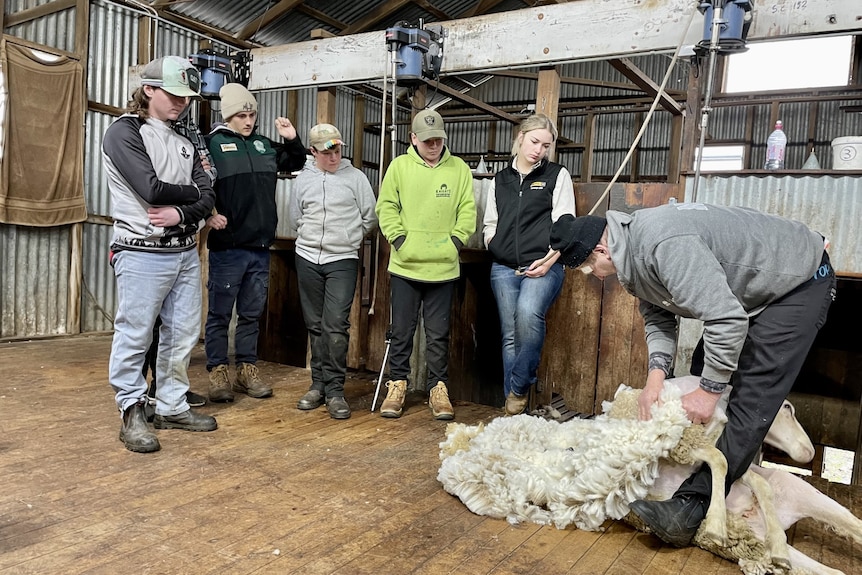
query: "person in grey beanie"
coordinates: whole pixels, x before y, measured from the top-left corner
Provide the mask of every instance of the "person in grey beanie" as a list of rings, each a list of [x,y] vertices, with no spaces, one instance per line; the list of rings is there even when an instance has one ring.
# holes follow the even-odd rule
[[[212,402],[231,402],[236,391],[257,399],[273,396],[272,388],[260,378],[256,363],[260,319],[268,297],[270,246],[276,237],[277,211],[275,196],[278,173],[299,170],[307,160],[305,150],[290,120],[284,117],[275,118],[275,128],[284,141],[276,142],[256,132],[257,101],[245,87],[237,83],[227,83],[220,89],[221,111],[225,124],[216,127],[206,139],[218,173],[214,187],[216,195],[215,206],[217,213],[206,221],[211,229],[207,241],[209,252],[208,311],[205,329],[205,347],[210,383],[208,395]],[[236,311],[235,348],[236,380],[231,384],[228,371],[228,332],[234,307]]]
[[[726,491],[748,469],[800,370],[835,295],[836,278],[826,251],[829,242],[802,223],[745,208],[682,203],[638,210],[631,214],[608,210],[606,216],[561,217],[551,229],[551,247],[560,250],[562,263],[603,279],[615,274],[625,290],[639,299],[649,353],[647,380],[639,399],[639,419],[648,420],[671,369],[676,346],[676,316],[702,320],[705,328],[693,355],[691,373],[701,377],[699,388],[681,398],[689,419],[696,424],[708,422],[727,384],[733,385],[727,410],[728,422],[716,445],[727,460]],[[688,546],[704,517],[712,490],[710,472],[705,465],[687,479],[668,501],[632,501],[631,508],[661,540],[676,546]]]

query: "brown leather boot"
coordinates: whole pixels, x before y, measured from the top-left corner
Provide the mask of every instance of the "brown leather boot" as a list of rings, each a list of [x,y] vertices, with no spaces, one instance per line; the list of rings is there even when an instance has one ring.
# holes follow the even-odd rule
[[[273,392],[272,388],[266,384],[260,379],[258,369],[255,364],[245,363],[238,363],[237,370],[236,381],[233,385],[233,391],[247,394],[251,397],[256,398],[264,398],[272,396]]]
[[[214,367],[209,373],[210,384],[208,392],[209,400],[213,402],[231,402],[235,399],[231,387],[228,371],[228,366],[225,364]]]
[[[121,428],[119,434],[119,438],[124,444],[127,449],[134,452],[143,453],[154,452],[160,450],[160,444],[156,436],[147,423],[143,403],[139,402],[134,404],[125,410],[123,414]]]

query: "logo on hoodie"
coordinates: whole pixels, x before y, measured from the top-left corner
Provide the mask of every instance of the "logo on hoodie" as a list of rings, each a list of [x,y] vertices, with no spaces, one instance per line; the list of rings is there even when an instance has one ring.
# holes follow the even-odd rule
[[[447,198],[451,197],[451,191],[445,183],[440,186],[436,191],[436,198]]]

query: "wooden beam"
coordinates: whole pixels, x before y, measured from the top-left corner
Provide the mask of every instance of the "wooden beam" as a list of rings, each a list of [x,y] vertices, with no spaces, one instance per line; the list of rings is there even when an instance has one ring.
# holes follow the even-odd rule
[[[616,58],[608,60],[612,66],[639,87],[653,99],[659,94],[659,85],[654,82],[649,76],[642,71],[628,58]],[[675,116],[682,115],[682,107],[666,93],[662,91],[658,104]]]
[[[358,169],[362,169],[362,160],[364,152],[364,135],[365,109],[366,99],[364,95],[358,95],[355,97],[354,116],[354,128],[352,136],[352,149],[350,150],[352,155],[352,165]]]
[[[414,4],[420,7],[431,14],[435,16],[437,19],[445,21],[453,19],[450,15],[431,4],[428,0],[412,0]]]
[[[144,65],[153,59],[155,50],[154,41],[154,29],[156,25],[155,21],[151,17],[143,16],[138,21],[138,31],[137,62]]]
[[[57,56],[67,57],[73,60],[78,60],[79,56],[77,53],[59,49],[55,47],[33,42],[14,36],[7,34],[3,34],[2,38],[7,42],[26,47],[34,50],[43,52]]]
[[[5,15],[5,27],[10,27],[18,25],[53,14],[76,7],[78,0],[55,0],[53,1],[36,7]]]
[[[661,2],[582,0],[575,2],[506,12],[440,23],[448,32],[441,73],[486,72],[516,66],[534,66],[674,51],[681,40],[685,44],[695,44],[702,39],[702,19],[695,13],[688,30],[683,30],[697,4],[688,0],[666,0]],[[386,15],[377,9],[373,14],[344,31],[344,36],[252,50],[250,89],[254,90],[358,83],[381,80],[389,63],[383,30],[353,35],[349,34]],[[833,0],[829,2],[796,3],[784,10],[761,10],[756,13],[748,38],[751,42],[817,34],[838,34],[862,30],[857,0]],[[386,4],[388,15],[390,7],[403,5],[409,0],[396,0]],[[291,62],[302,62],[303,66],[293,66]]]
[[[210,36],[228,45],[241,49],[251,49],[260,47],[260,44],[240,39],[222,30],[174,13],[163,10],[159,10],[159,16],[164,20],[173,23],[195,30],[204,35]]]
[[[318,124],[322,123],[335,124],[336,120],[336,90],[333,86],[329,88],[319,88],[317,92],[317,112],[316,116]]]
[[[154,8],[166,7],[175,4],[190,2],[196,0],[156,0],[150,5]]]
[[[87,105],[87,110],[92,111],[98,112],[114,116],[118,116],[122,115],[126,111],[122,108],[113,106],[90,100],[88,100]]]
[[[310,37],[313,39],[330,38],[335,36],[335,34],[324,29],[317,28],[310,31]]]
[[[489,10],[502,2],[502,0],[478,0],[473,7],[459,15],[459,18],[468,18],[484,14]]]
[[[341,31],[347,28],[349,25],[329,16],[321,11],[311,7],[304,3],[303,3],[296,7],[296,10],[312,17],[313,18],[331,26]]]
[[[521,119],[473,97],[460,92],[444,84],[425,80],[430,88],[476,108],[484,111],[498,118],[508,121],[513,124],[519,124]]]
[[[382,3],[376,8],[370,12],[363,18],[352,24],[342,31],[340,35],[344,36],[353,34],[364,31],[379,21],[397,11],[412,1],[410,0],[389,0]]]
[[[540,70],[539,74],[536,99],[536,113],[540,113],[546,115],[556,126],[558,117],[559,105],[560,81],[559,69],[555,67],[551,67]],[[556,158],[556,142],[553,143],[548,151],[548,159],[552,161]]]
[[[88,0],[77,0],[75,18],[75,50],[79,55],[84,71],[83,77],[85,85],[85,94],[86,92],[87,64],[88,58],[89,19],[90,4]]]
[[[255,18],[239,31],[235,36],[238,40],[247,40],[254,35],[261,29],[295,8],[305,0],[281,0],[274,6],[266,11],[260,16]]]
[[[641,88],[634,84],[618,82],[614,82],[585,78],[560,76],[560,80],[561,84],[570,84],[604,88],[625,90],[642,92]],[[517,78],[538,80],[538,73],[510,70],[495,70],[488,73],[494,76]],[[682,95],[682,91],[676,91]]]

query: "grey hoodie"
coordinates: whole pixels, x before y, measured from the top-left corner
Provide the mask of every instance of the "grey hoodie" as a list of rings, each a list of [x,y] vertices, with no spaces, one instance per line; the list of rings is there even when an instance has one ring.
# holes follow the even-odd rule
[[[288,223],[291,230],[296,230],[296,254],[313,263],[323,264],[346,259],[358,259],[358,251],[364,236],[371,232],[378,225],[375,210],[376,199],[366,176],[346,159],[342,159],[335,173],[330,173],[320,170],[313,162],[307,165],[294,181],[289,202]]]
[[[721,383],[730,382],[746,337],[749,318],[811,278],[820,264],[824,249],[824,238],[801,223],[749,209],[698,204],[673,204],[629,213],[607,211],[609,249],[620,283],[627,291],[641,300],[640,311],[644,318],[649,353],[662,352],[674,356],[676,341],[676,315],[704,321],[705,366],[702,377]]]

